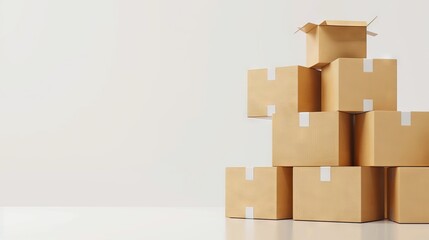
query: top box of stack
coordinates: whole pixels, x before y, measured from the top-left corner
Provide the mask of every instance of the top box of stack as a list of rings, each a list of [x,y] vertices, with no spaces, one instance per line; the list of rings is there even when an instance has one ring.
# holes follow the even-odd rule
[[[298,29],[305,32],[307,36],[307,67],[320,68],[339,58],[366,58],[367,42],[367,23],[363,21],[331,21],[326,20],[319,24],[308,23]],[[372,33],[368,32],[368,34],[373,35]]]

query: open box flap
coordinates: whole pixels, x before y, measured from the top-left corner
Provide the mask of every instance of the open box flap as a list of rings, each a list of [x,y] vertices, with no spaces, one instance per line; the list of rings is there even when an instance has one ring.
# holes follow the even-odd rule
[[[333,20],[326,20],[318,24],[313,23],[309,22],[302,26],[303,27],[298,27],[298,29],[295,33],[299,31],[301,31],[307,33],[311,31],[313,29],[318,26],[340,26],[359,27],[366,27],[370,25],[377,17],[375,17],[371,22],[367,24],[366,21],[353,21]],[[367,30],[367,34],[371,36],[375,36],[378,34]]]
[[[318,25],[335,26],[367,26],[367,23],[364,21],[350,21],[332,20],[326,20],[321,23]]]

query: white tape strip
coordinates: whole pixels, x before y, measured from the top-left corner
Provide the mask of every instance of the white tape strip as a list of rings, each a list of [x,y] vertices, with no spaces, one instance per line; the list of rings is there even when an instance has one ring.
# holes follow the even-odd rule
[[[331,180],[331,167],[327,166],[328,167],[320,167],[320,181],[325,182],[330,182]]]
[[[267,71],[267,80],[275,80],[276,78],[276,68],[268,68]]]
[[[310,123],[309,114],[309,112],[300,112],[299,115],[299,126],[302,127],[309,127]]]
[[[254,179],[254,168],[252,167],[246,167],[245,178],[246,180],[251,181]]]
[[[373,59],[363,59],[363,72],[373,72]]]
[[[401,126],[411,126],[411,112],[401,112]]]
[[[273,116],[273,115],[276,111],[276,106],[274,105],[267,105],[267,116]]]
[[[246,207],[245,210],[245,218],[248,219],[253,219],[254,217],[254,208],[252,207]]]
[[[363,102],[363,111],[365,112],[374,110],[373,109],[373,100],[371,99],[364,99]]]

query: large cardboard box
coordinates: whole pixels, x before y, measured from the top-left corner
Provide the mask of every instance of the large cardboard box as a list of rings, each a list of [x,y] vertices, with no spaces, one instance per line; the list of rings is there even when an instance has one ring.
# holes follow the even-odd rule
[[[286,219],[292,217],[292,168],[280,167],[258,167],[252,168],[236,167],[226,168],[226,216],[236,218],[276,219]]]
[[[351,165],[352,155],[352,118],[350,114],[339,112],[303,112],[291,114],[276,113],[273,117],[273,131],[272,135],[273,159],[273,166],[346,166]]]
[[[308,23],[299,29],[306,33],[307,57],[307,67],[320,68],[328,64],[338,58],[366,58],[367,43],[366,45],[367,37],[367,23],[363,21],[324,21],[320,24]]]
[[[427,191],[429,184],[429,167],[395,167],[393,168],[389,168],[388,173],[388,181],[389,219],[399,223],[429,223],[429,192]]]
[[[293,220],[300,220],[331,221],[348,222],[364,222],[384,219],[384,179],[383,168],[367,167],[293,167]]]
[[[368,113],[357,114],[355,118],[355,147],[354,152],[356,164],[362,166],[429,166],[429,112],[406,112],[384,111],[373,111]]]
[[[268,69],[256,69],[248,71],[248,117],[266,117],[270,116],[276,111],[303,112],[320,111],[321,77],[320,71],[300,66],[291,66],[287,67],[279,67],[275,69],[275,77],[268,77]]]
[[[322,92],[321,97],[322,111],[341,111],[355,113],[376,110],[383,110],[396,111],[397,107],[397,63],[396,59],[369,59],[347,58],[339,58],[323,68],[322,73]]]

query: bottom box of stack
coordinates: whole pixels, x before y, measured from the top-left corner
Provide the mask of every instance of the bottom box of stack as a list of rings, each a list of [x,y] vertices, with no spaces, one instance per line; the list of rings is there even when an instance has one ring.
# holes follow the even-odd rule
[[[399,223],[429,223],[429,192],[427,191],[429,184],[429,167],[395,167],[388,169],[388,191],[389,219]]]
[[[270,219],[287,219],[292,217],[292,168],[288,167],[258,167],[252,168],[236,167],[226,168],[226,188],[225,198],[226,196],[225,211],[226,217],[241,218]]]
[[[293,220],[327,221],[350,222],[366,222],[384,219],[384,168],[368,167],[348,166],[350,167],[293,167]]]

